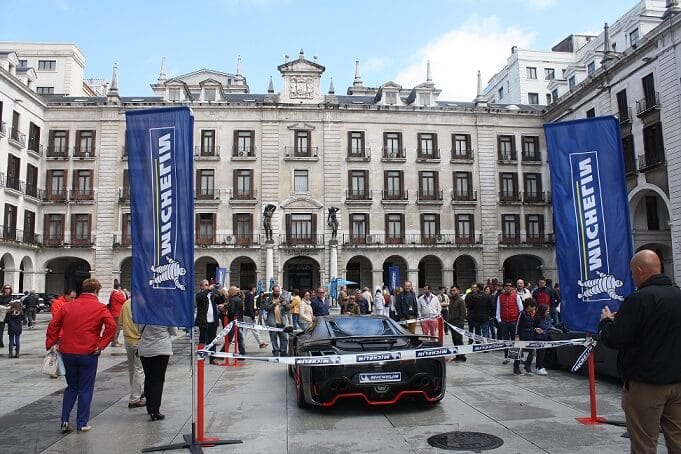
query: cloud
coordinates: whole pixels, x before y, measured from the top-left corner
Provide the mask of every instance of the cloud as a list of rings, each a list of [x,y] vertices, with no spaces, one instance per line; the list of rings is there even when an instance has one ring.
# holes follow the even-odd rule
[[[534,10],[544,10],[553,6],[558,2],[555,0],[521,0],[520,4],[524,5],[527,9]]]
[[[360,70],[361,74],[366,73],[379,73],[383,71],[392,64],[391,60],[387,58],[377,57],[371,57],[367,59],[360,61]]]
[[[535,38],[535,34],[516,27],[504,27],[496,17],[482,18],[476,15],[468,19],[463,25],[448,32],[432,41],[419,50],[415,61],[400,71],[394,80],[406,88],[412,87],[426,80],[426,63],[429,59],[431,63],[433,81],[438,88],[443,89],[440,100],[471,101],[477,94],[477,70],[482,72],[483,89],[491,77],[504,67],[514,45],[520,48],[530,48]]]

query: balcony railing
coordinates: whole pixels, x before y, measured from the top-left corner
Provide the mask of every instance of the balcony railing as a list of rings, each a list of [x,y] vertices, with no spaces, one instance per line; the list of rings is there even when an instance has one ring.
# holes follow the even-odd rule
[[[451,152],[451,160],[454,161],[462,161],[473,160],[473,151],[472,149],[460,150],[452,149]]]
[[[477,192],[472,190],[467,190],[451,189],[451,195],[452,201],[466,202],[470,202],[477,201]]]
[[[281,246],[294,247],[323,247],[324,243],[324,234],[280,234],[279,239],[279,243]]]
[[[4,122],[0,122],[0,138],[5,137],[7,133],[6,128],[6,123]]]
[[[23,191],[22,192],[26,195],[35,198],[39,198],[39,191],[37,185],[31,185],[24,183],[22,183],[22,187]]]
[[[74,146],[73,151],[73,157],[81,159],[90,159],[95,158],[95,153],[96,149],[94,146],[88,147]]]
[[[319,147],[302,147],[288,146],[284,146],[284,154],[286,158],[318,158]]]
[[[525,204],[538,203],[546,203],[550,197],[550,193],[543,191],[537,191],[529,192],[527,191],[523,193],[523,201]]]
[[[67,189],[54,189],[48,188],[43,191],[41,199],[45,202],[63,202],[67,200]]]
[[[215,201],[220,199],[220,191],[213,188],[199,188],[194,191],[194,199],[196,200],[211,201]]]
[[[515,202],[519,202],[521,201],[521,197],[519,192],[515,191],[511,192],[507,191],[500,191],[499,194],[499,201],[503,203]]]
[[[357,190],[345,189],[345,196],[346,200],[351,201],[371,201],[373,197],[373,191],[369,189]]]
[[[527,163],[540,163],[541,161],[541,153],[537,151],[538,152],[531,153],[522,152],[522,162]]]
[[[463,235],[453,234],[405,234],[401,235],[379,234],[366,234],[360,235],[349,233],[351,234],[343,234],[343,246],[359,246],[363,247],[382,246],[409,246],[413,247],[420,246],[448,246],[450,247],[454,245],[469,246],[482,244],[482,234],[476,234]]]
[[[645,171],[664,164],[666,162],[664,153],[660,153],[658,154],[643,154],[638,156],[639,171]]]
[[[382,160],[389,161],[402,161],[406,160],[406,148],[402,148],[382,147]]]
[[[636,100],[637,108],[637,116],[641,116],[647,113],[660,108],[659,92],[655,92],[652,96],[647,96],[637,101]]]
[[[509,162],[513,162],[517,161],[517,156],[515,151],[501,151],[501,149],[498,153],[498,161],[502,163]]]
[[[26,134],[22,132],[16,127],[12,127],[10,131],[9,142],[16,146],[23,149],[26,145]]]
[[[68,150],[66,146],[56,146],[52,145],[47,147],[46,153],[46,157],[51,158],[68,158]]]
[[[42,156],[44,150],[44,146],[43,145],[39,143],[39,139],[37,138],[29,138],[28,144],[27,151],[35,154],[39,156]]]
[[[624,164],[625,174],[629,175],[637,173],[637,159],[633,153],[624,153]]]
[[[197,233],[195,237],[195,245],[199,247],[209,247],[213,246],[218,247],[246,247],[259,246],[261,234],[214,234],[210,233],[201,235]]]
[[[195,146],[194,152],[194,156],[198,158],[207,157],[220,157],[220,146],[216,145],[210,146],[202,146],[198,145],[200,146]]]
[[[417,202],[439,202],[443,201],[443,190],[441,189],[438,191],[417,191]]]
[[[256,146],[243,147],[233,146],[232,149],[232,157],[237,158],[241,158],[256,157]]]
[[[369,148],[353,149],[348,149],[347,158],[349,160],[364,160],[369,161],[371,158],[371,149]]]
[[[404,202],[408,201],[408,190],[400,191],[387,191],[383,190],[381,193],[381,200],[385,202]]]
[[[114,248],[119,247],[127,247],[131,246],[132,242],[131,237],[128,235],[117,236],[119,235],[113,235],[113,246]]]
[[[14,227],[8,226],[4,226],[0,225],[0,239],[6,241],[31,244],[38,244],[38,236],[33,232],[23,230],[19,230]]]
[[[72,189],[70,192],[70,201],[94,201],[94,189]]]
[[[626,124],[632,122],[633,115],[632,114],[632,108],[628,106],[625,110],[621,111],[618,113],[620,125]]]
[[[514,235],[502,233],[499,236],[499,244],[506,246],[550,246],[555,243],[553,234],[544,233],[540,234],[516,234]]]
[[[126,185],[118,188],[118,196],[119,202],[129,202],[130,200],[130,187]]]
[[[0,173],[0,186],[5,188],[10,189],[17,191],[21,191],[22,186],[21,182],[18,177],[14,176],[8,176],[4,174]]]
[[[38,244],[48,247],[61,247],[65,246],[78,247],[91,247],[95,245],[96,241],[96,236],[88,233],[82,234],[72,235],[71,232],[56,232],[52,233],[48,233],[38,236]]]
[[[427,150],[429,151],[423,150],[418,150],[417,148],[417,161],[421,161],[440,160],[440,149],[438,148],[439,149]]]
[[[233,189],[229,191],[229,197],[230,201],[253,201],[257,199],[257,190],[253,188],[249,190],[240,189],[234,190]]]

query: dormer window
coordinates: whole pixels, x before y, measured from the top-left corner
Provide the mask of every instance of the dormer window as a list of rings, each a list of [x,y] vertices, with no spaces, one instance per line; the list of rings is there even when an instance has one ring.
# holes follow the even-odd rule
[[[168,100],[171,101],[180,101],[181,99],[181,92],[180,88],[169,88],[168,93]]]
[[[420,93],[419,96],[419,105],[427,106],[430,105],[430,93]]]
[[[393,92],[387,92],[389,93],[385,93],[385,103],[389,105],[393,105],[397,104],[397,93]]]

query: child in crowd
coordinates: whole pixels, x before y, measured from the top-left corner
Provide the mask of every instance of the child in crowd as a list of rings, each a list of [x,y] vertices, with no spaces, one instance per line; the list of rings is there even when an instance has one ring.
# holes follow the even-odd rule
[[[534,319],[536,307],[536,300],[530,297],[523,301],[523,311],[521,311],[518,317],[516,328],[516,335],[515,340],[528,341],[534,341]],[[524,362],[525,373],[529,375],[531,374],[531,365],[534,358],[534,350],[528,350],[527,357]],[[514,374],[519,375],[523,372],[520,371],[520,359],[514,360],[513,370]]]
[[[544,305],[539,305],[537,308],[533,323],[534,329],[534,340],[540,341],[544,341],[548,340],[548,333],[551,323],[550,315],[548,310],[548,306]],[[536,374],[538,375],[547,376],[548,374],[544,366],[545,349],[538,349],[536,352]]]
[[[20,301],[16,301],[11,304],[10,310],[6,312],[5,321],[8,327],[9,343],[9,358],[19,358],[20,348],[20,336],[22,332],[22,321],[24,317]],[[14,348],[14,354],[12,353]]]

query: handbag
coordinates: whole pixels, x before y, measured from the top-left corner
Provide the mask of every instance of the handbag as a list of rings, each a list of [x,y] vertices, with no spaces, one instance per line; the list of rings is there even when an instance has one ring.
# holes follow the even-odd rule
[[[52,348],[47,354],[44,359],[41,369],[41,373],[52,376],[53,375],[57,375],[58,369],[57,352]]]
[[[58,351],[56,351],[57,367],[57,375],[61,376],[65,376],[66,374],[65,366],[63,360],[61,353]]]
[[[520,348],[509,348],[508,351],[508,359],[515,360],[521,360],[522,358],[522,349]]]

